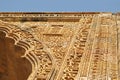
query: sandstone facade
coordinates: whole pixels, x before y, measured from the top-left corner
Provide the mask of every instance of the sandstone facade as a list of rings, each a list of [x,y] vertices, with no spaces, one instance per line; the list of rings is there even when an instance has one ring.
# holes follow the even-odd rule
[[[24,12],[1,12],[0,15],[0,80],[120,80],[120,13],[98,12],[43,12],[33,12],[35,13],[29,12],[30,13]]]

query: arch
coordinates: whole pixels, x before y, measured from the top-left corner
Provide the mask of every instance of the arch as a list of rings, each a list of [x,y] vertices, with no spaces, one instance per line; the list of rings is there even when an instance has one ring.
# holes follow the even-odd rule
[[[0,80],[9,80],[7,79],[12,80],[27,80],[27,79],[31,72],[32,67],[29,61],[27,61],[29,60],[25,58],[21,58],[21,54],[22,56],[25,52],[25,49],[19,46],[13,44],[16,42],[12,39],[8,37],[5,37],[6,35],[4,32],[0,31]],[[22,65],[23,64],[25,65]]]
[[[44,51],[45,51],[42,42],[38,41],[34,39],[33,35],[28,32],[26,32],[17,27],[18,26],[12,25],[5,23],[1,22],[3,23],[0,23],[0,31],[4,32],[6,35],[4,36],[10,38],[14,40],[14,44],[17,46],[18,46],[22,47],[25,51],[25,54],[21,56],[21,58],[25,58],[30,62],[32,67],[32,71],[27,80],[33,80],[37,77],[39,70],[41,66],[40,65],[40,61],[39,56],[35,55],[38,54],[40,51],[41,53],[41,49],[40,48],[42,44],[43,48],[42,51]],[[52,64],[54,63],[52,56],[48,53],[50,52],[46,52],[46,56],[47,54]]]

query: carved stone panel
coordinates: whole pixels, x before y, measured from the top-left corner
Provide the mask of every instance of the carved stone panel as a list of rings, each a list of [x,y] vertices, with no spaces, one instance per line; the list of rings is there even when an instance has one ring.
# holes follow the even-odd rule
[[[120,63],[119,65],[120,59],[120,42],[119,44],[120,38],[120,13],[112,14],[113,13],[103,12],[73,12],[54,13],[50,12],[46,13],[12,13],[2,12],[4,13],[0,13],[0,80],[120,80]],[[22,71],[24,72],[20,72],[20,70]]]

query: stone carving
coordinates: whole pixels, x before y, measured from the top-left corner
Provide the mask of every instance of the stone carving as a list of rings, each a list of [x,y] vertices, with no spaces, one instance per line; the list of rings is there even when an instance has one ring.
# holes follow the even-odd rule
[[[6,37],[8,37],[14,39],[15,43],[15,45],[17,45],[25,49],[25,53],[21,58],[26,57],[24,58],[28,59],[32,66],[32,71],[30,75],[28,76],[28,80],[95,80],[99,79],[104,80],[119,80],[120,78],[119,74],[120,72],[119,57],[120,55],[119,42],[120,37],[119,33],[120,17],[119,13],[115,14],[107,13],[96,13],[98,12],[92,13],[85,13],[80,12],[82,13],[77,12],[79,13],[33,13],[35,14],[29,13],[0,13],[0,31],[6,33]]]
[[[11,38],[15,40],[15,45],[17,45],[24,48],[26,51],[26,53],[22,56],[20,57],[26,57],[30,62],[32,66],[32,72],[28,78],[28,80],[32,80],[36,78],[37,75],[39,75],[38,73],[41,73],[41,71],[39,72],[39,69],[41,69],[41,66],[42,68],[45,63],[46,65],[45,61],[46,60],[49,61],[47,65],[46,66],[48,65],[49,70],[48,70],[46,74],[43,74],[47,76],[47,73],[50,72],[51,66],[52,66],[52,62],[51,58],[48,54],[48,53],[43,50],[44,46],[43,46],[41,42],[40,42],[35,39],[34,38],[32,34],[28,32],[22,30],[16,26],[8,23],[0,22],[2,23],[0,23],[2,27],[0,27],[0,31],[2,31],[6,33],[6,37],[7,37]],[[44,60],[39,58],[42,54],[43,55],[42,51],[43,53],[43,51],[47,54],[44,54],[48,57],[44,59]],[[39,56],[36,55],[40,54],[39,55]],[[45,70],[47,69],[42,69],[44,70]]]

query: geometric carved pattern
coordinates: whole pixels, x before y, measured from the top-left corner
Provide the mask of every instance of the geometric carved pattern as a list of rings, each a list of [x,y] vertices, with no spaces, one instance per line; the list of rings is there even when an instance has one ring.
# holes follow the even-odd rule
[[[120,58],[120,45],[119,41],[120,37],[120,13],[114,14],[110,13],[84,12],[73,13],[69,13],[64,13],[12,13],[0,13],[0,31],[6,33],[6,37],[8,37],[14,39],[15,43],[15,45],[17,45],[25,49],[26,51],[24,55],[20,58],[26,57],[24,58],[28,59],[32,66],[32,71],[30,75],[28,76],[28,80],[98,80],[96,79],[105,80],[119,80],[120,78],[119,73],[120,75],[120,66],[119,62]]]

